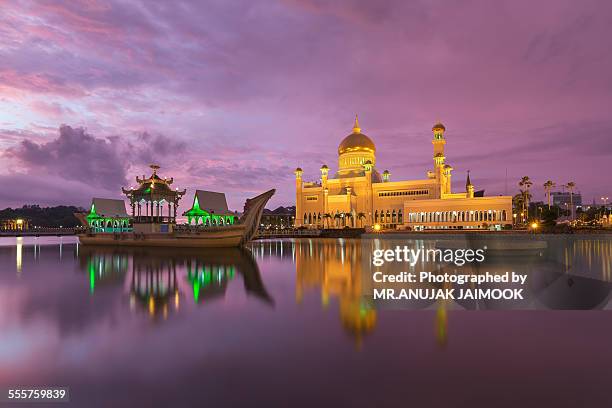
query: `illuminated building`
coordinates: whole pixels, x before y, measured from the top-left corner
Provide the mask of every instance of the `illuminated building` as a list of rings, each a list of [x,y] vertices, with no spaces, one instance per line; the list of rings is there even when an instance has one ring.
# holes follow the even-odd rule
[[[200,190],[196,190],[192,207],[182,215],[187,216],[188,224],[211,226],[209,225],[223,225],[234,224],[236,217],[235,213],[229,211],[226,198],[224,193]]]
[[[356,117],[352,133],[343,139],[338,148],[338,171],[331,178],[327,164],[321,167],[321,177],[319,182],[307,182],[302,179],[303,171],[300,167],[295,170],[296,182],[296,213],[295,226],[305,226],[311,228],[334,227],[363,227],[378,224],[385,228],[422,230],[420,229],[468,229],[485,228],[500,229],[505,225],[512,225],[512,196],[480,197],[475,193],[468,171],[465,191],[457,193],[451,192],[451,180],[453,167],[446,163],[444,149],[446,142],[444,124],[436,123],[433,127],[433,170],[428,171],[425,180],[391,181],[391,174],[387,169],[381,174],[377,169],[375,144],[367,135],[363,134]]]
[[[264,209],[261,219],[260,224],[260,229],[284,229],[293,227],[294,223],[295,215],[295,207],[279,207],[274,210]]]
[[[14,219],[6,219],[0,220],[0,230],[7,231],[26,231],[29,227],[29,220],[22,218],[16,218]]]
[[[92,232],[100,233],[101,232],[107,232],[111,233],[118,232],[128,232],[132,230],[129,216],[126,211],[124,201],[116,199],[93,198],[88,215],[86,216],[87,224]]]
[[[582,197],[580,193],[572,192],[573,193],[567,192],[560,192],[551,192],[552,202],[553,205],[566,209],[570,208],[571,203],[576,207],[582,207]]]
[[[172,232],[173,228],[176,223],[177,208],[180,200],[187,190],[172,189],[173,178],[162,178],[157,175],[158,165],[150,165],[153,172],[151,176],[147,178],[143,175],[143,178],[136,177],[138,188],[122,189],[123,193],[129,198],[132,212],[133,226],[135,232],[151,233],[160,232]]]

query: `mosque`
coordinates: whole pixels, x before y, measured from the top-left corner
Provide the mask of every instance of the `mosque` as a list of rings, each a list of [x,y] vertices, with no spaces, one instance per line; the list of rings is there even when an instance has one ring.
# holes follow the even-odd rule
[[[427,171],[427,177],[419,180],[391,181],[391,174],[387,169],[381,173],[377,170],[375,143],[362,132],[356,116],[352,133],[342,140],[338,148],[338,171],[331,177],[328,165],[321,166],[321,179],[315,182],[303,181],[303,171],[300,167],[295,170],[296,182],[296,227],[319,228],[366,227],[379,226],[385,229],[423,230],[428,229],[499,229],[512,224],[512,196],[497,196],[487,197],[476,195],[468,171],[465,191],[454,193],[450,190],[453,167],[446,163],[445,148],[445,125],[437,122],[433,127],[433,170]]]

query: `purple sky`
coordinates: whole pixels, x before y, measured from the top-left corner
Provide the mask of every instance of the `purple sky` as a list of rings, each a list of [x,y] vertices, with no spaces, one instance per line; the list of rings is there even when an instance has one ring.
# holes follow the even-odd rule
[[[304,167],[306,179],[317,179],[323,162],[336,169],[337,144],[351,131],[353,116],[358,112],[363,131],[376,142],[379,170],[390,169],[393,180],[422,178],[432,164],[431,125],[439,118],[447,127],[447,161],[455,167],[455,188],[463,188],[467,168],[477,189],[485,188],[488,195],[504,193],[506,168],[508,173],[508,193],[515,193],[517,179],[528,174],[534,181],[534,196],[542,199],[542,184],[549,178],[561,185],[573,179],[587,202],[612,193],[610,178],[612,119],[612,3],[608,1],[369,1],[286,0],[282,1],[101,1],[0,1],[0,208],[28,203],[86,205],[92,196],[113,197],[120,195],[120,187],[134,185],[134,177],[148,172],[147,163],[158,162],[162,176],[174,176],[176,186],[226,191],[232,208],[240,209],[244,198],[275,186],[278,192],[271,206],[294,203],[294,167]]]

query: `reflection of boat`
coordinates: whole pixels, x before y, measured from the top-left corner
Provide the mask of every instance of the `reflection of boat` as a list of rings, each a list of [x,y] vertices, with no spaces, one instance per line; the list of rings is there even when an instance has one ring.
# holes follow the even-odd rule
[[[244,213],[237,224],[223,226],[197,227],[193,228],[180,226],[170,233],[90,233],[79,236],[80,242],[85,245],[98,245],[115,246],[193,248],[226,247],[234,247],[243,246],[251,240],[256,233],[263,210],[266,204],[275,192],[274,189],[246,201],[244,208]]]
[[[96,283],[108,281],[108,276],[121,276],[129,281],[130,304],[134,306],[138,305],[154,317],[161,313],[165,318],[170,310],[178,310],[182,295],[186,292],[192,293],[195,304],[208,304],[208,300],[225,295],[227,283],[238,275],[242,276],[246,292],[262,300],[268,304],[273,305],[274,301],[265,288],[257,265],[250,250],[243,248],[204,248],[200,249],[180,248],[152,248],[108,247],[84,247],[80,254],[82,267],[88,271],[92,270],[90,278],[90,289],[93,294]],[[184,285],[185,281],[190,285],[188,290]],[[185,272],[185,278],[179,278]],[[112,282],[118,281],[113,277]]]
[[[260,273],[259,268],[249,249],[226,248],[211,250],[198,250],[187,262],[187,280],[192,287],[194,303],[205,303],[209,300],[224,296],[228,281],[233,280],[236,275],[236,270],[242,275],[246,292],[273,306],[274,301],[265,288]]]

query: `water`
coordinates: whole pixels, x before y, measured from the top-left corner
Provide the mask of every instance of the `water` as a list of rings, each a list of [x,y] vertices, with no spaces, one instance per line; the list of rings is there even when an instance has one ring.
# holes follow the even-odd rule
[[[361,259],[364,249],[360,241],[336,240],[256,241],[250,251],[228,250],[205,251],[89,249],[77,245],[74,238],[0,238],[0,387],[70,386],[72,407],[170,406],[466,406],[610,406],[609,368],[612,361],[612,315],[609,310],[612,239],[605,237],[556,240],[530,270],[548,267],[550,288],[561,281],[561,296],[536,310],[504,310],[470,311],[468,307],[431,305],[402,311],[377,309],[361,300]],[[501,260],[502,268],[521,268],[524,258]],[[570,274],[576,284],[564,284]]]

